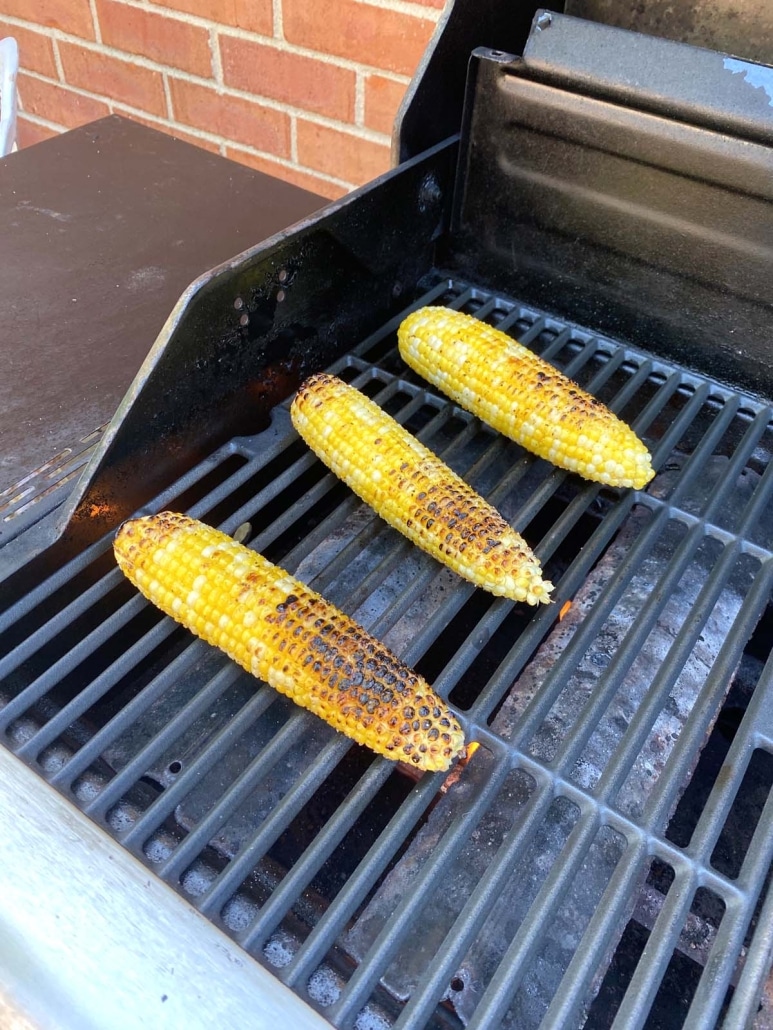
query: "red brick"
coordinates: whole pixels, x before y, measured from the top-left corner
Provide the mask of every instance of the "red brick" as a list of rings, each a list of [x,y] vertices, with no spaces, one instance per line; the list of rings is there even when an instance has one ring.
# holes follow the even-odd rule
[[[413,75],[435,26],[433,21],[351,0],[283,0],[283,24],[285,37],[290,42],[392,72]]]
[[[227,85],[253,94],[267,97],[344,121],[354,121],[356,77],[353,71],[312,58],[280,50],[271,45],[252,42],[229,36],[221,36],[220,43],[222,56],[224,80]]]
[[[15,17],[42,27],[58,29],[74,35],[93,40],[95,35],[89,0],[2,0],[2,14],[7,17]]]
[[[60,42],[59,47],[66,82],[125,104],[163,117],[167,114],[162,75],[158,72],[115,57],[97,52],[75,44]]]
[[[100,100],[82,95],[58,83],[45,81],[20,72],[17,80],[19,96],[24,112],[64,126],[68,128],[73,128],[105,116],[110,113],[108,105]]]
[[[139,54],[159,63],[184,70],[203,77],[211,77],[212,67],[208,30],[181,20],[109,0],[97,0],[97,11],[103,42],[108,45],[132,54]]]
[[[18,43],[20,59],[20,67],[53,78],[58,77],[55,61],[52,40],[42,33],[10,24],[0,20],[0,39],[10,36],[14,37]]]
[[[384,77],[376,75],[370,75],[365,79],[364,122],[367,127],[391,136],[396,115],[406,89],[405,85]]]
[[[300,164],[322,172],[343,181],[358,185],[368,182],[388,169],[390,165],[390,149],[388,145],[374,142],[330,127],[299,119],[297,126],[298,159]]]
[[[191,14],[224,25],[240,28],[263,35],[271,36],[273,32],[273,7],[272,0],[155,0],[156,5]]]
[[[340,186],[296,168],[287,166],[238,148],[226,146],[226,157],[280,179],[328,199],[336,199],[346,194],[348,189],[344,186]]]
[[[20,111],[17,121],[17,147],[21,149],[57,135],[57,130],[27,120]]]
[[[290,155],[290,121],[286,114],[237,97],[218,93],[212,88],[169,77],[175,120],[249,146],[285,157]]]

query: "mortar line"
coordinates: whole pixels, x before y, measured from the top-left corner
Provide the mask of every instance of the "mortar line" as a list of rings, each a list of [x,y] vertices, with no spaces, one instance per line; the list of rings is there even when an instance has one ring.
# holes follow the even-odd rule
[[[185,81],[202,86],[221,96],[244,100],[255,104],[260,107],[305,120],[362,140],[386,146],[389,142],[389,137],[376,131],[301,108],[286,102],[220,85],[212,79],[202,79],[180,70],[161,65],[151,67],[148,63],[140,66],[148,68],[172,79]],[[92,92],[66,80],[59,82],[37,72],[27,71],[29,77],[54,85],[65,85],[70,90],[88,98],[115,105],[136,112],[143,117],[151,117],[163,122],[164,117],[135,106],[118,98],[109,98],[102,94]],[[175,124],[182,130],[192,133],[208,134],[207,138],[217,137],[218,141],[224,140],[230,144],[249,148],[249,144],[215,134],[175,119]],[[105,52],[97,49],[97,53]]]
[[[173,11],[168,8],[148,6],[140,9],[196,27],[207,29],[221,35],[231,36],[247,42],[257,42],[281,51],[312,59],[364,74],[377,74],[404,85],[410,84],[412,76],[374,65],[289,42],[282,36],[266,35],[204,18]],[[51,38],[83,46],[88,49],[134,60],[143,66],[156,70],[172,67],[137,54],[59,29],[46,29],[46,35]],[[2,20],[25,29],[41,32],[40,24],[30,20],[4,14]],[[196,81],[211,82],[186,72]]]

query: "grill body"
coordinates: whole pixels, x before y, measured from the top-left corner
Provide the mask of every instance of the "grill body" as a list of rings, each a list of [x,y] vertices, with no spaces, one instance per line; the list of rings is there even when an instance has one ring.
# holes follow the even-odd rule
[[[698,111],[689,96],[658,98],[645,78],[623,88],[614,67],[603,70],[587,45],[573,56],[566,32],[602,47],[606,32],[541,12],[522,58],[489,50],[472,54],[462,130],[299,228],[214,269],[183,296],[70,499],[2,549],[6,607],[0,618],[0,727],[4,745],[335,1026],[459,1027],[740,1025],[754,1017],[763,991],[770,949],[773,755],[771,635],[773,428],[770,328],[762,314],[771,300],[770,148],[758,139],[758,114],[723,104]],[[394,765],[362,751],[149,608],[122,579],[109,554],[113,530],[128,514],[164,508],[183,510],[232,532],[249,522],[250,543],[347,610],[427,677],[455,707],[477,749],[463,768],[414,780]],[[326,473],[290,428],[287,399],[304,376],[326,366],[361,387],[445,458],[528,538],[557,588],[557,602],[536,612],[475,591],[408,546]],[[527,455],[433,393],[400,363],[394,333],[405,312],[423,303],[448,303],[499,325],[556,364],[631,423],[651,446],[658,475],[645,492],[613,491],[575,479]],[[703,61],[700,51],[621,34],[621,47],[656,48],[665,65]]]

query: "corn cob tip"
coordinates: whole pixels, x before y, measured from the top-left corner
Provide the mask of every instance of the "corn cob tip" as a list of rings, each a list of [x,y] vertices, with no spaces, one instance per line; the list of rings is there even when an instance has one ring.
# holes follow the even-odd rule
[[[282,569],[225,534],[184,515],[164,512],[126,521],[115,534],[114,551],[119,567],[147,598],[168,615],[211,644],[218,647],[249,672],[327,721],[331,726],[389,759],[407,762],[424,771],[445,771],[464,748],[464,735],[457,718],[427,682],[354,621]]]
[[[524,448],[555,465],[595,482],[618,487],[642,489],[655,475],[647,448],[631,429],[599,401],[512,337],[468,314],[440,306],[428,306],[409,313],[398,329],[398,345],[403,361],[461,406]]]

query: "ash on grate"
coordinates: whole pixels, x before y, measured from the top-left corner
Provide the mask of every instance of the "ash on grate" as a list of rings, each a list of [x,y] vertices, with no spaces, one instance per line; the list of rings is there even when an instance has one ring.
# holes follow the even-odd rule
[[[651,794],[665,770],[670,755],[712,673],[715,662],[750,589],[759,563],[749,555],[737,556],[714,600],[691,631],[688,625],[702,594],[723,555],[724,544],[708,534],[693,542],[685,525],[674,518],[667,521],[641,560],[634,565],[630,579],[599,630],[577,659],[568,649],[597,605],[605,603],[607,592],[656,514],[639,505],[628,517],[616,537],[572,601],[566,617],[553,630],[510,691],[492,727],[507,740],[517,739],[531,703],[547,688],[557,692],[547,715],[523,744],[533,756],[562,769],[578,786],[594,791],[612,759],[630,767],[615,801],[626,815],[639,819]],[[716,713],[732,681],[729,676],[713,701]],[[678,580],[667,585],[673,566],[685,556]],[[637,719],[646,723],[634,743],[632,723]],[[736,492],[737,506],[749,499]],[[592,704],[593,718],[585,713]],[[671,660],[682,649],[678,661]]]
[[[519,956],[519,984],[510,1007],[500,1024],[503,1030],[528,1030],[541,1022],[627,845],[620,835],[605,825],[596,830],[582,860],[573,871],[574,842],[583,819],[577,806],[564,796],[552,797],[547,783],[540,788],[526,772],[514,768],[438,881],[415,900],[421,907],[413,932],[409,933],[380,981],[396,1000],[406,1002],[434,961],[466,936],[468,940],[455,968],[450,972],[443,1000],[465,1025],[472,1019],[485,991],[525,927],[528,935],[535,906],[543,906],[551,890],[547,882],[558,872],[567,879],[559,903],[539,922],[538,939]],[[411,894],[426,863],[441,849],[459,844],[454,827],[474,803],[494,770],[495,756],[481,748],[436,806],[396,867],[391,872],[343,942],[353,959],[362,961],[394,913]],[[482,878],[491,872],[492,865],[500,873],[482,923],[477,930],[465,930],[465,908]],[[541,810],[533,825],[528,816],[537,803]]]
[[[555,701],[527,742],[534,756],[550,763],[570,741],[567,773],[581,786],[594,787],[617,750],[627,742],[626,734],[641,706],[649,703],[644,743],[628,749],[631,772],[617,801],[634,817],[641,811],[693,709],[751,585],[758,563],[747,555],[735,560],[695,628],[694,636],[666,678],[657,678],[723,553],[724,542],[706,534],[689,538],[690,519],[666,518],[635,562],[627,557],[651,526],[656,514],[641,505],[633,510],[575,598],[567,618],[557,625],[512,688],[492,726],[505,740],[517,737],[525,712],[553,673]],[[579,814],[575,805],[561,797],[553,798],[542,823],[525,846],[515,874],[509,878],[454,974],[444,998],[464,1023],[472,1019],[485,989],[521,929],[533,919],[540,903],[540,888],[556,863],[570,863],[571,849],[565,848]],[[611,828],[601,825],[577,873],[565,876],[560,899],[530,956],[523,961],[513,1002],[502,1025],[520,1029],[539,1025],[595,911],[602,901],[627,842]],[[422,900],[421,935],[413,934],[384,975],[381,982],[397,999],[406,1000],[443,945],[453,938],[453,924],[510,833],[520,833],[528,798],[513,801],[500,795],[464,846],[439,887]],[[361,962],[431,855],[446,844],[449,825],[473,802],[494,758],[481,749],[443,799],[347,936],[346,947]],[[601,628],[577,659],[565,650],[597,604],[604,603],[617,572],[626,564],[631,568]],[[716,476],[706,476],[687,499],[693,510],[700,512],[716,487]],[[574,736],[585,709],[601,690],[605,693],[596,718],[587,720],[580,748]],[[641,630],[643,617],[649,620],[639,643],[627,657],[615,659],[632,629]],[[637,868],[626,884],[632,912],[646,871]],[[725,505],[741,511],[749,499],[749,478]],[[662,584],[685,546],[683,569],[666,590]],[[663,476],[654,487],[669,493],[674,483]],[[727,682],[714,700],[718,710]],[[490,819],[500,832],[491,833]]]

